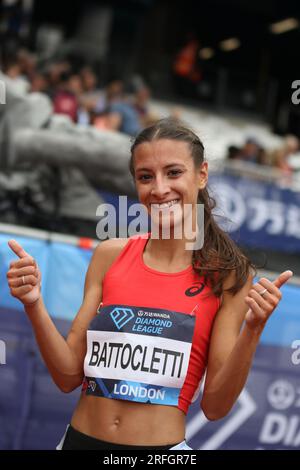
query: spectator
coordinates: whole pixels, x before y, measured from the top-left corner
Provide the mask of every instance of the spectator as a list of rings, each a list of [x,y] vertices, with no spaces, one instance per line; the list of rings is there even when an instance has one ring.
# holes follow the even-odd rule
[[[60,84],[61,80],[63,80],[64,74],[70,74],[71,72],[71,66],[69,62],[67,61],[64,61],[60,62],[56,62],[49,65],[47,69],[47,75],[49,84],[49,88],[48,93],[51,99],[53,99],[55,95]]]
[[[91,67],[87,66],[82,68],[80,72],[80,76],[82,81],[83,88],[83,92],[81,96],[81,103],[83,108],[88,112],[92,112],[101,113],[105,110],[106,106],[105,92],[98,88],[98,80],[96,75],[94,71]]]
[[[289,157],[294,154],[299,150],[299,139],[293,135],[289,135],[285,137],[284,143],[282,147],[270,153],[268,157],[271,165],[281,170],[286,174],[293,174],[293,169],[289,162]]]
[[[198,61],[198,52],[200,47],[200,43],[193,33],[189,33],[186,44],[179,50],[176,56],[173,66],[173,70],[176,87],[176,90],[180,95],[188,97],[192,96],[196,91],[196,87],[198,83],[202,78],[202,74],[199,68]]]
[[[107,97],[109,117],[110,123],[113,129],[131,136],[135,136],[141,131],[142,127],[139,117],[139,115],[137,111],[131,103],[125,99],[123,88],[123,83],[120,81],[115,81],[110,83],[107,89]]]
[[[21,68],[18,62],[19,61],[11,61],[5,66],[4,71],[4,72],[14,83],[15,90],[18,90],[22,95],[28,93],[30,89],[30,84],[26,77],[23,77],[21,72]]]
[[[46,74],[40,72],[36,72],[33,76],[31,82],[31,92],[36,92],[47,93],[49,85],[49,83]]]
[[[32,80],[36,72],[37,63],[37,59],[35,55],[31,53],[26,49],[21,48],[17,53],[17,61],[20,67],[22,75],[26,77],[30,81]]]
[[[245,143],[241,148],[234,146],[228,147],[227,159],[234,160],[240,160],[244,161],[248,163],[263,164],[265,163],[265,151],[257,140],[251,137],[247,139]]]
[[[245,161],[258,164],[262,164],[264,160],[264,151],[260,144],[256,139],[251,137],[247,139],[244,145],[241,150],[240,154],[240,158]]]
[[[151,112],[149,108],[149,103],[151,95],[150,88],[141,81],[139,86],[136,86],[135,92],[133,98],[133,107],[137,112],[139,116],[140,122],[143,127],[146,127],[153,124],[158,120],[159,120],[159,116],[155,113]]]
[[[89,93],[94,93],[97,88],[97,78],[95,73],[91,67],[87,66],[85,66],[85,67],[81,69],[80,74],[82,80],[83,88],[84,92]]]
[[[227,157],[225,157],[229,160],[237,160],[241,159],[241,149],[238,147],[231,145],[233,146],[229,146],[228,149]]]
[[[66,72],[64,72],[61,77],[61,81],[58,87],[58,90],[55,94],[53,101],[54,108],[54,112],[58,114],[63,114],[68,116],[73,120],[71,121],[77,122],[78,104],[78,99],[74,91],[74,76]]]

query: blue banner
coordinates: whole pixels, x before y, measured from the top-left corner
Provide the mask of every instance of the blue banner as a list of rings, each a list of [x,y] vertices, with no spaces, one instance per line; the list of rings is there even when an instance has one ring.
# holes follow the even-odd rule
[[[212,174],[209,179],[209,189],[218,202],[217,214],[228,218],[230,222],[222,222],[222,218],[217,217],[217,221],[229,231],[233,239],[242,245],[258,248],[264,248],[288,252],[300,252],[300,193],[286,189],[282,189],[277,185],[240,176],[234,176],[223,174]]]
[[[206,450],[300,450],[300,389],[299,385],[300,363],[300,336],[299,339],[298,350],[291,347],[285,347],[272,346],[261,343],[258,347],[253,365],[246,385],[232,410],[225,418],[218,421],[210,422],[206,419],[201,410],[198,403],[190,410],[187,428],[187,442],[193,449]]]
[[[51,242],[25,237],[10,236],[5,234],[0,234],[0,267],[1,271],[0,296],[0,306],[5,307],[22,310],[22,304],[10,295],[8,286],[6,280],[6,272],[11,261],[16,261],[17,257],[8,246],[7,243],[11,238],[16,239],[23,247],[27,253],[35,258],[38,264],[42,274],[42,290],[44,301],[52,317],[72,320],[80,307],[83,297],[84,280],[89,261],[92,255],[92,250],[82,248],[64,243]]]

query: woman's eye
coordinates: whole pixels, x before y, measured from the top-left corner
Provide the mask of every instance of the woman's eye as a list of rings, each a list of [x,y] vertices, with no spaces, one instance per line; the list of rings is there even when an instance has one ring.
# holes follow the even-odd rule
[[[138,178],[139,181],[145,182],[149,181],[152,177],[152,175],[146,174],[142,175],[141,174]],[[174,177],[178,176],[183,173],[182,172],[181,170],[171,170],[168,172],[168,176]]]
[[[137,179],[143,181],[148,181],[151,177],[151,175],[142,175]]]
[[[172,170],[168,173],[172,175],[170,176],[177,176],[183,172],[180,170]]]

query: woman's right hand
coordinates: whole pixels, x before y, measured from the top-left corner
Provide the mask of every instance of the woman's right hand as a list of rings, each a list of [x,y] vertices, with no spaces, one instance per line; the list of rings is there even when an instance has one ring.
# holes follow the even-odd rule
[[[41,295],[41,273],[36,262],[33,257],[26,252],[19,243],[14,240],[10,240],[8,244],[11,249],[19,258],[18,260],[11,262],[7,275],[8,284],[10,288],[11,295],[21,301],[25,306],[32,305],[38,301]]]

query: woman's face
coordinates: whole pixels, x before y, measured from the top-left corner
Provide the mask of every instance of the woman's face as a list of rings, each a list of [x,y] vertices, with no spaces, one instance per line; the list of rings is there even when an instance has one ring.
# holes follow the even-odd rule
[[[151,216],[152,221],[161,225],[163,216],[166,220],[170,220],[171,227],[183,221],[191,209],[196,210],[197,199],[199,190],[206,187],[208,175],[208,167],[207,162],[203,162],[197,169],[190,152],[189,144],[186,142],[167,139],[160,139],[150,142],[146,142],[137,146],[134,153],[135,182],[140,202],[146,207],[148,212]]]

